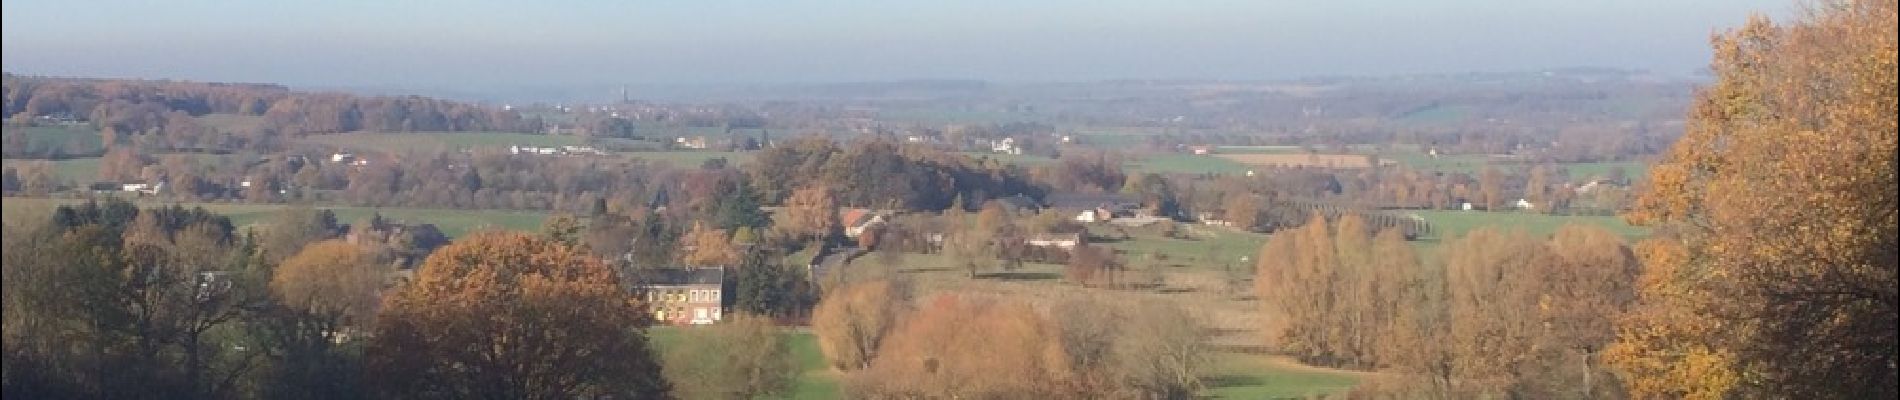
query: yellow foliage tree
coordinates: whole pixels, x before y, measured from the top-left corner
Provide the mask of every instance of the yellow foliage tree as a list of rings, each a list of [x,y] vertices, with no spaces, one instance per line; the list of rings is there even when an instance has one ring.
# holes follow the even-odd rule
[[[1684,136],[1651,171],[1651,188],[1640,196],[1632,219],[1668,233],[1647,251],[1640,310],[1625,320],[1611,358],[1630,377],[1636,397],[1799,397],[1892,398],[1900,395],[1895,326],[1900,297],[1896,275],[1896,146],[1900,144],[1900,126],[1896,125],[1897,86],[1896,5],[1895,0],[1842,0],[1817,3],[1791,25],[1777,25],[1760,16],[1713,41],[1715,83],[1699,92]]]
[[[739,263],[739,252],[728,239],[724,230],[712,228],[696,222],[693,227],[681,240],[690,249],[681,255],[681,261],[687,265],[702,266],[731,266]]]
[[[423,263],[414,280],[385,299],[368,349],[366,367],[373,388],[383,396],[399,398],[458,398],[561,399],[610,397],[621,398],[664,398],[668,388],[642,331],[652,322],[644,304],[625,290],[615,270],[596,258],[563,243],[519,233],[484,232],[458,241],[435,252]]]

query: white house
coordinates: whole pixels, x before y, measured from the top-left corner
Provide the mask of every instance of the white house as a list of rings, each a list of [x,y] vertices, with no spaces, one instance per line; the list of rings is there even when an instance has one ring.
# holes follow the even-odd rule
[[[132,192],[147,195],[155,195],[164,189],[164,182],[159,183],[128,183],[122,184],[121,189],[125,192]]]
[[[1470,211],[1474,210],[1474,207],[1472,203],[1468,202],[1463,202],[1461,205],[1461,210],[1466,211]]]
[[[1070,249],[1082,243],[1082,239],[1080,234],[1070,233],[1072,234],[1039,234],[1031,236],[1025,240],[1025,244],[1032,246],[1043,247],[1055,247],[1063,249]]]
[[[1527,210],[1531,210],[1535,209],[1535,205],[1526,199],[1517,199],[1512,205],[1518,209]]]
[[[1020,147],[1016,146],[1014,138],[1005,138],[1003,139],[990,141],[990,145],[993,152],[996,153],[1021,155],[1022,151]]]
[[[356,160],[356,156],[351,153],[334,153],[330,158],[331,163],[350,163]]]
[[[1105,221],[1109,219],[1107,213],[1100,212],[1096,209],[1090,209],[1082,211],[1075,216],[1074,220],[1079,222],[1090,223]]]

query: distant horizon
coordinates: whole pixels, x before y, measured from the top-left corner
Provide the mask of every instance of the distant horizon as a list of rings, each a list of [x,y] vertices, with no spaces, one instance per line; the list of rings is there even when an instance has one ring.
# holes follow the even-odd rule
[[[1370,80],[1415,77],[1450,77],[1464,75],[1507,75],[1567,71],[1598,71],[1659,76],[1671,80],[1698,80],[1707,68],[1677,73],[1631,68],[1579,65],[1519,70],[1485,70],[1409,73],[1343,75],[1318,75],[1271,79],[1134,78],[1111,78],[1087,80],[998,80],[951,78],[922,78],[871,80],[751,82],[650,82],[504,83],[500,82],[472,85],[458,85],[403,83],[343,85],[303,85],[275,82],[180,79],[161,77],[69,76],[7,70],[2,72],[14,75],[46,78],[199,82],[206,83],[279,85],[294,91],[334,91],[393,95],[412,94],[458,98],[484,98],[488,101],[505,101],[493,95],[513,91],[577,90],[611,89],[619,87],[642,90],[720,90],[743,89],[778,90],[837,85],[949,83],[980,83],[988,85],[1017,86],[1123,83],[1193,84],[1198,83],[1273,84],[1320,80]],[[541,100],[535,99],[515,99],[525,101],[565,101],[574,99]],[[444,96],[443,92],[463,92],[458,96]],[[634,100],[651,100],[635,96]]]
[[[866,3],[831,0],[757,3],[732,0],[677,2],[558,0],[528,4],[502,0],[384,2],[371,0],[252,2],[177,0],[167,2],[19,0],[0,3],[0,68],[25,74],[277,83],[297,87],[486,87],[496,85],[568,86],[606,83],[636,85],[733,85],[964,79],[992,82],[1090,82],[1131,79],[1234,81],[1276,81],[1315,76],[1378,76],[1486,71],[1519,71],[1579,64],[1687,75],[1707,63],[1709,35],[1744,23],[1751,13],[1780,16],[1797,8],[1795,0],[1685,0],[1679,1],[1609,0],[1589,3],[1489,0],[1292,2],[1204,0],[1165,3],[1133,0],[1011,2],[998,0],[958,2],[901,1]]]

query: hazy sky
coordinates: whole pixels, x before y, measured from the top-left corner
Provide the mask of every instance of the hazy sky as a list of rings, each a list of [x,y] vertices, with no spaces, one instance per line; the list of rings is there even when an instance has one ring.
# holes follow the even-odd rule
[[[1706,63],[1708,36],[1716,30],[1738,25],[1753,11],[1786,16],[1794,0],[1468,0],[1196,1],[1192,0],[920,1],[546,0],[542,1],[342,0],[6,0],[0,13],[5,71],[41,75],[160,78],[323,85],[427,84],[484,86],[501,84],[826,82],[936,78],[1030,81],[1148,78],[1276,79],[1318,75],[1378,75],[1402,73],[1523,70],[1569,66],[1605,66],[1687,74]]]

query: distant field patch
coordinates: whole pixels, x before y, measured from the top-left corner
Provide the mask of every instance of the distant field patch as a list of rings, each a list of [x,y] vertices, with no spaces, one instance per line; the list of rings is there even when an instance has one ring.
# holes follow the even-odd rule
[[[1225,145],[1221,146],[1215,146],[1215,153],[1234,154],[1269,154],[1296,153],[1304,151],[1301,146],[1276,146],[1262,145],[1254,146],[1232,145]]]
[[[1648,235],[1648,229],[1630,225],[1619,216],[1574,216],[1552,215],[1522,212],[1446,211],[1413,211],[1409,212],[1423,218],[1433,226],[1433,235],[1441,239],[1460,237],[1471,230],[1486,226],[1507,231],[1515,230],[1532,235],[1550,235],[1566,224],[1582,224],[1602,227],[1627,238],[1638,238]]]
[[[550,213],[539,211],[479,210],[351,207],[346,206],[316,206],[315,208],[333,210],[340,223],[353,223],[379,213],[384,217],[412,223],[433,223],[446,234],[452,237],[458,237],[477,230],[490,228],[523,231],[534,231],[542,225]],[[140,207],[153,207],[177,204],[187,207],[203,207],[212,212],[231,217],[235,225],[246,226],[268,220],[274,213],[291,206],[282,204],[192,203],[181,203],[150,201],[139,201]],[[49,210],[58,205],[84,202],[79,199],[53,199],[8,197],[3,199],[5,208],[44,209]],[[10,214],[7,218],[17,218]]]
[[[360,151],[399,152],[436,150],[501,149],[516,145],[529,146],[550,146],[583,145],[587,142],[584,137],[497,132],[427,132],[405,133],[365,133],[359,132],[308,136],[299,140],[300,142]]]
[[[51,163],[56,179],[79,185],[83,185],[98,180],[100,162],[100,158],[77,158],[56,161],[46,160],[8,159],[4,161],[4,166],[18,168],[27,163]]]
[[[1572,163],[1560,164],[1569,171],[1569,175],[1573,181],[1582,181],[1595,178],[1606,178],[1612,175],[1611,171],[1621,168],[1624,177],[1639,180],[1647,176],[1648,164],[1634,161],[1618,162]]]
[[[1400,115],[1395,119],[1399,121],[1421,123],[1432,123],[1455,122],[1469,118],[1475,108],[1467,105],[1434,105],[1432,106],[1413,110]]]
[[[60,126],[4,127],[4,136],[11,137],[16,135],[23,136],[25,149],[58,149],[67,154],[97,154],[103,151],[102,138],[98,130],[86,125]],[[9,149],[8,153],[21,150]]]
[[[1251,166],[1224,157],[1201,155],[1177,154],[1164,153],[1160,154],[1145,155],[1127,164],[1127,169],[1132,173],[1184,173],[1191,174],[1214,173],[1239,173],[1249,170]]]
[[[1313,167],[1360,169],[1372,167],[1372,159],[1366,155],[1356,154],[1287,154],[1253,153],[1251,154],[1218,154],[1214,156],[1242,164],[1251,166],[1272,167]],[[1381,160],[1382,164],[1392,164],[1392,161]]]

